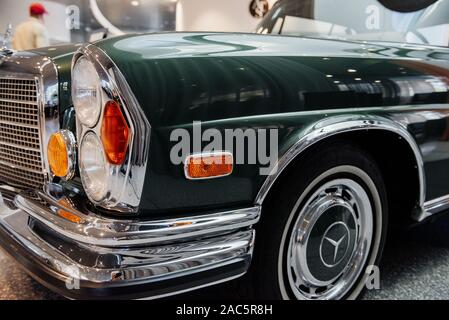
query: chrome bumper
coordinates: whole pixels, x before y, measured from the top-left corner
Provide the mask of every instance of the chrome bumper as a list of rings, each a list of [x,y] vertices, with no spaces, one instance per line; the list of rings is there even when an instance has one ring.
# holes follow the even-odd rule
[[[31,275],[48,287],[70,298],[155,298],[187,291],[235,278],[246,272],[251,260],[255,231],[251,228],[260,218],[260,207],[172,219],[164,219],[151,221],[123,220],[110,219],[90,209],[82,197],[75,194],[67,195],[59,185],[49,185],[44,192],[38,191],[18,193],[9,187],[0,187],[5,203],[14,208],[0,213],[0,245],[20,262]]]

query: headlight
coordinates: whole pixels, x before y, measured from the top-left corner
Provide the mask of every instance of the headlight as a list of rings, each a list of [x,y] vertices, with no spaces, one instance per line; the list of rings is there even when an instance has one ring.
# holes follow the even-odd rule
[[[127,213],[134,213],[138,211],[143,191],[149,147],[149,136],[151,128],[142,109],[138,103],[123,75],[110,58],[101,50],[95,46],[89,44],[79,49],[72,59],[72,95],[76,113],[76,137],[78,149],[78,161],[79,173],[85,193],[93,205],[113,211]],[[65,159],[55,158],[60,162],[66,164]]]
[[[80,173],[83,185],[86,191],[94,201],[102,201],[106,195],[108,184],[108,168],[102,144],[97,135],[92,132],[88,132],[84,137],[80,146]]]
[[[92,128],[98,121],[101,110],[100,81],[98,74],[93,64],[89,60],[84,57],[80,57],[74,66],[73,70],[72,97],[78,119],[85,125]]]

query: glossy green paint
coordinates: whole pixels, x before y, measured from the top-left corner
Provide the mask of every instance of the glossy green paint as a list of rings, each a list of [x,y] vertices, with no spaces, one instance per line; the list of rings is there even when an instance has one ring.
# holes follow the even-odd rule
[[[346,81],[351,83],[423,76],[423,72],[409,65],[407,61],[419,63],[421,59],[432,59],[433,55],[448,61],[449,51],[441,48],[437,50],[410,46],[367,45],[362,43],[290,37],[241,34],[188,34],[171,33],[167,34],[141,35],[110,39],[96,44],[111,57],[125,76],[154,128],[190,123],[194,120],[208,121],[271,114],[329,109],[382,106],[394,106],[402,103],[393,97],[381,99],[367,95],[363,90],[359,93],[341,91],[338,86]]]
[[[201,181],[190,181],[185,178],[182,165],[173,165],[170,160],[170,150],[177,143],[169,139],[174,129],[184,128],[192,132],[192,121],[202,121],[202,131],[213,128],[223,132],[227,129],[277,129],[279,138],[279,157],[321,121],[343,115],[358,117],[383,117],[406,127],[420,146],[425,163],[428,200],[448,193],[449,170],[444,170],[449,164],[449,153],[445,151],[449,146],[445,135],[449,130],[447,111],[449,96],[444,86],[449,86],[449,49],[379,43],[375,44],[289,37],[235,34],[166,33],[161,34],[122,36],[95,43],[108,54],[124,75],[152,126],[150,155],[141,206],[141,214],[177,214],[252,205],[266,177],[259,174],[259,164],[237,165],[232,175],[225,178]],[[60,102],[63,127],[73,128],[74,118],[70,97],[70,63],[75,46],[66,46],[52,52],[44,48],[40,53],[51,57],[58,67],[60,80]]]
[[[97,43],[114,61],[125,76],[152,126],[151,149],[142,208],[147,212],[194,211],[233,206],[251,206],[266,176],[259,175],[259,165],[237,165],[232,175],[221,179],[201,181],[189,181],[185,179],[182,166],[172,165],[169,157],[171,148],[177,143],[169,140],[173,129],[182,127],[192,131],[192,121],[202,121],[202,129],[215,128],[220,130],[240,128],[277,128],[279,132],[279,156],[281,156],[315,124],[329,117],[345,115],[385,117],[407,127],[420,145],[426,165],[428,200],[449,192],[445,182],[449,175],[441,171],[441,166],[449,165],[449,155],[444,154],[436,160],[435,155],[447,146],[447,142],[428,153],[425,148],[442,136],[446,127],[441,125],[446,119],[445,110],[449,101],[448,93],[444,86],[449,85],[449,49],[380,43],[371,44],[331,40],[245,34],[223,34],[169,33],[161,34],[126,36],[110,39]],[[427,119],[430,112],[436,119]]]

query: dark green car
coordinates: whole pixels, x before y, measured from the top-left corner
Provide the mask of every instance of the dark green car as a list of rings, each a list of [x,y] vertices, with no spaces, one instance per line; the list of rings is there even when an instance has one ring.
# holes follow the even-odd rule
[[[34,278],[58,293],[71,298],[159,298],[242,277],[236,285],[239,296],[275,299],[349,299],[358,297],[365,287],[372,288],[389,225],[411,225],[449,209],[449,28],[449,1],[414,1],[404,5],[401,1],[347,0],[279,1],[257,28],[260,34],[180,33],[126,35],[90,44],[51,47],[29,52],[3,53],[0,61],[0,189],[5,207],[0,212],[0,243]]]

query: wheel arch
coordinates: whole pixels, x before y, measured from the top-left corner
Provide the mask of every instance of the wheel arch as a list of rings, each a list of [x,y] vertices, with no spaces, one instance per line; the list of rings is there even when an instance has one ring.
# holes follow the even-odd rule
[[[412,180],[413,185],[406,184],[406,190],[400,190],[402,185],[393,179],[389,179],[389,198],[402,192],[415,189],[413,206],[406,216],[417,221],[422,221],[425,217],[424,203],[425,199],[425,178],[424,165],[421,152],[414,138],[403,125],[386,118],[375,116],[370,117],[364,116],[342,116],[338,117],[331,117],[313,124],[300,132],[290,144],[290,148],[278,159],[277,166],[265,180],[257,195],[255,203],[261,206],[275,185],[280,182],[289,169],[294,167],[297,162],[309,152],[323,144],[342,139],[356,143],[365,150],[371,154],[380,165],[382,172],[390,170],[389,161],[379,148],[381,144],[388,144],[395,153],[394,168],[401,170],[408,169],[403,176]],[[397,204],[390,198],[389,206]],[[404,161],[408,161],[408,166],[402,165]],[[410,194],[404,194],[404,200]],[[399,217],[404,217],[404,213],[400,213]],[[396,145],[403,149],[395,149]],[[413,176],[409,176],[413,170]]]

